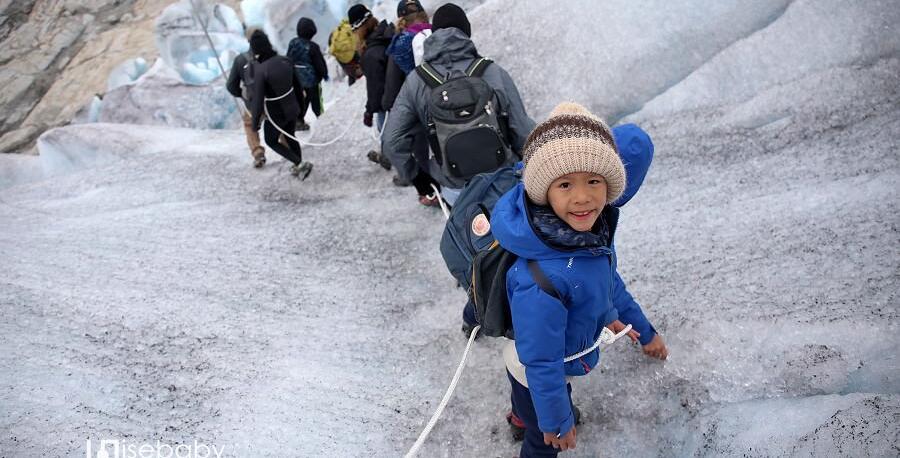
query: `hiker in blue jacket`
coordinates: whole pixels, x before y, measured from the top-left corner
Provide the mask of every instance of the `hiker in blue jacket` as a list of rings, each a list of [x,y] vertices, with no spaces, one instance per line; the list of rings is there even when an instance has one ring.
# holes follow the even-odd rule
[[[567,363],[563,358],[591,348],[605,326],[617,333],[632,324],[631,339],[642,343],[644,354],[666,360],[668,348],[626,288],[616,269],[617,262],[614,241],[619,209],[613,205],[626,190],[626,172],[611,131],[601,120],[576,103],[564,103],[555,108],[549,118],[534,129],[525,143],[523,182],[505,194],[495,205],[490,221],[493,234],[502,247],[520,257],[507,274],[507,289],[515,338],[503,352],[512,391],[513,415],[526,426],[520,457],[551,456],[576,446],[576,419],[568,377],[587,375],[598,363],[599,351],[595,350]],[[535,260],[561,299],[554,298],[539,287],[527,266],[527,260]]]

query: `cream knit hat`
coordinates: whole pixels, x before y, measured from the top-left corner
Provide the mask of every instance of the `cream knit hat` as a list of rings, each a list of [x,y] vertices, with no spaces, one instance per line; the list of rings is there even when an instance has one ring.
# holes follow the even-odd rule
[[[554,109],[547,120],[537,125],[528,137],[523,150],[525,188],[529,198],[538,205],[546,205],[548,189],[553,181],[564,175],[575,172],[591,172],[603,176],[607,184],[607,203],[615,201],[622,193],[625,187],[626,179],[625,171],[609,127],[599,118],[580,105],[572,102],[563,102]]]

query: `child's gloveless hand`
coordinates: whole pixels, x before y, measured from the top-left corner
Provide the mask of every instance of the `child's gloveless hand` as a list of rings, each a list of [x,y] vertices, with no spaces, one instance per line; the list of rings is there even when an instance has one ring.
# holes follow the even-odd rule
[[[626,328],[626,325],[619,320],[616,320],[605,326],[609,329],[614,333],[617,334]],[[639,333],[633,329],[626,334],[631,338],[632,342],[637,343],[640,333]]]
[[[665,342],[659,334],[656,334],[653,338],[648,344],[643,346],[643,351],[646,355],[663,360],[667,359],[668,351]]]
[[[551,445],[555,448],[563,451],[576,448],[576,428],[572,427],[570,431],[561,437],[558,438],[555,434],[549,433],[543,433],[545,445]]]

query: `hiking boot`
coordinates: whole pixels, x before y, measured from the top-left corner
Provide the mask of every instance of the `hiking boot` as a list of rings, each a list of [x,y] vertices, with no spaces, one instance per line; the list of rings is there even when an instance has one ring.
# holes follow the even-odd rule
[[[296,127],[297,132],[298,131],[309,131],[310,129],[310,125],[302,121],[299,121]]]
[[[508,423],[510,428],[510,432],[514,441],[518,442],[524,440],[526,430],[526,426],[522,420],[518,417],[511,411],[506,414],[506,420]]]
[[[435,194],[426,195],[420,196],[419,195],[418,200],[421,205],[428,207],[436,207],[440,206],[439,200]]]
[[[392,182],[395,186],[402,187],[407,187],[412,185],[412,183],[403,179],[398,175],[394,175],[392,178]]]
[[[298,177],[302,180],[305,180],[309,175],[313,169],[313,165],[309,162],[304,161],[299,164],[292,166],[290,170],[293,176]]]
[[[510,430],[513,440],[517,442],[524,439],[526,428],[524,422],[511,411],[506,414],[506,419],[510,427]],[[575,424],[576,426],[581,424],[581,419],[582,415],[580,409],[576,406],[573,405],[573,414],[575,418]]]
[[[253,165],[254,168],[259,168],[263,167],[266,163],[266,159],[265,156],[258,156],[254,158]]]
[[[391,162],[389,160],[386,155],[382,154],[380,154],[380,158],[379,163],[385,170],[391,170],[392,166]]]

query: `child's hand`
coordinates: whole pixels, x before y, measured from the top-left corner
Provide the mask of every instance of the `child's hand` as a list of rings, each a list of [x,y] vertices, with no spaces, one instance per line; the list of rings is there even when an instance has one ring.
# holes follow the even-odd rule
[[[618,320],[614,321],[605,327],[609,328],[613,333],[617,334],[626,328],[625,324]],[[632,339],[633,343],[637,343],[640,335],[638,332],[633,329],[626,334]]]
[[[653,338],[649,344],[643,346],[643,351],[646,355],[663,360],[667,359],[668,353],[667,348],[661,336],[658,334],[653,337]]]
[[[555,433],[543,433],[545,445],[551,445],[555,448],[563,451],[576,448],[576,429],[574,426],[568,433],[558,439]]]

